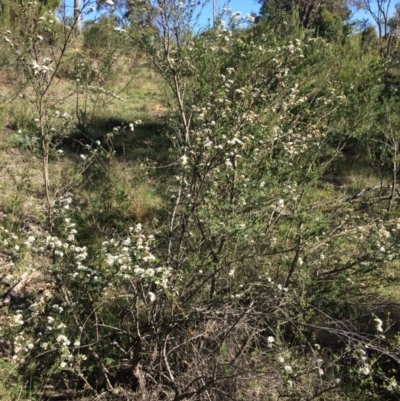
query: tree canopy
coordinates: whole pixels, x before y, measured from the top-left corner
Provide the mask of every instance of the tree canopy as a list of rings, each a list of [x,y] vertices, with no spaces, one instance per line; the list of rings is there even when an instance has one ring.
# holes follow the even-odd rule
[[[350,11],[346,0],[266,0],[258,0],[261,5],[260,14],[267,17],[275,14],[280,11],[289,12],[297,11],[298,12],[300,23],[306,28],[313,26],[318,23],[320,19],[326,17],[327,13],[331,14],[333,18],[337,18],[342,21],[346,21],[350,15]]]

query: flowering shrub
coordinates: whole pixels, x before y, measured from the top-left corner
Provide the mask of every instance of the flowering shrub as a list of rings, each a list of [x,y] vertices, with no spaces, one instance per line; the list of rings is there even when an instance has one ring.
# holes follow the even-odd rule
[[[117,237],[103,242],[102,247],[97,254],[90,255],[87,247],[78,246],[76,239],[76,224],[69,218],[64,218],[63,237],[49,236],[40,238],[32,235],[23,238],[12,235],[5,228],[1,232],[2,247],[9,247],[19,253],[28,252],[53,260],[47,271],[50,287],[24,311],[17,311],[10,321],[16,332],[13,360],[23,366],[32,358],[42,361],[39,365],[58,373],[61,377],[73,373],[77,380],[86,380],[87,372],[92,370],[93,357],[99,360],[100,368],[107,382],[110,380],[108,370],[103,364],[104,349],[98,354],[95,348],[103,348],[105,344],[96,344],[100,338],[93,338],[93,323],[98,334],[101,325],[117,332],[117,336],[122,333],[113,324],[124,325],[128,322],[118,322],[119,318],[113,314],[114,307],[120,307],[127,302],[126,307],[132,302],[149,306],[156,302],[159,297],[164,297],[171,291],[169,280],[171,273],[170,269],[162,265],[152,253],[154,239],[154,235],[144,235],[141,224],[129,228],[124,239]],[[59,200],[54,210],[63,216],[68,212],[73,202],[72,196],[68,194]],[[96,320],[99,312],[102,324]],[[106,324],[107,316],[112,320]],[[107,342],[107,336],[101,340]],[[15,245],[16,241],[22,245]]]

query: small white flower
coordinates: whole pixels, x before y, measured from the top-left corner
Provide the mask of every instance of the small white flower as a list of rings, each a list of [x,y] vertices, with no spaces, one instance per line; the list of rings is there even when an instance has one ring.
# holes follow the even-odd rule
[[[24,324],[23,318],[22,314],[18,314],[14,316],[14,323],[21,325]]]
[[[275,342],[275,340],[273,336],[269,336],[267,339],[267,341],[270,345],[271,344]]]
[[[58,336],[56,340],[58,343],[62,343],[62,345],[66,346],[70,345],[70,342],[66,336],[61,334],[61,335]]]
[[[375,317],[374,321],[375,321],[377,326],[376,328],[378,332],[383,332],[383,324],[382,320],[377,317]]]
[[[149,292],[148,294],[149,296],[150,302],[154,302],[156,300],[156,296],[153,292]]]
[[[185,155],[184,154],[181,158],[181,162],[183,166],[187,165],[188,157]]]
[[[65,362],[61,362],[60,366],[62,369],[66,367],[67,365],[67,363]]]
[[[362,368],[361,367],[360,372],[363,373],[364,375],[368,375],[370,374],[370,370],[369,367],[366,366]]]
[[[281,355],[280,357],[279,355],[278,360],[280,363],[284,363],[285,361],[283,357]]]
[[[255,21],[255,17],[251,16],[253,15],[247,14],[246,16],[246,20],[249,22],[253,22]]]

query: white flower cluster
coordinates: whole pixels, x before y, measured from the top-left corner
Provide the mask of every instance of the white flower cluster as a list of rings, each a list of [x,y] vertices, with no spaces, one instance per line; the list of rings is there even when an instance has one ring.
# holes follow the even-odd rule
[[[323,362],[323,359],[318,358],[316,361],[316,364],[315,369],[317,372],[319,376],[323,376],[325,372],[324,371],[321,366]]]
[[[19,357],[23,358],[23,354],[34,348],[34,345],[24,331],[23,331],[19,333],[19,334],[15,336],[14,343],[14,350],[13,361],[17,361]]]
[[[154,235],[144,235],[142,232],[142,225],[137,223],[136,227],[131,227],[129,236],[123,239],[113,239],[103,242],[103,248],[102,250],[107,266],[117,270],[117,276],[129,279],[139,279],[149,283],[154,283],[159,286],[165,288],[168,286],[168,282],[171,275],[171,270],[163,266],[158,266],[158,261],[152,252],[152,244],[154,241]]]
[[[102,87],[95,87],[91,85],[87,85],[89,86],[85,87],[86,90],[91,93],[98,94],[102,94],[113,97],[114,98],[121,101],[124,101],[124,99],[120,96],[113,92]]]
[[[58,213],[63,210],[69,210],[73,201],[73,197],[71,193],[67,193],[62,196],[56,201],[53,201],[53,209],[54,213]]]
[[[17,235],[11,232],[6,228],[2,226],[0,226],[0,244],[7,248],[14,248],[14,250],[18,251],[20,246],[16,245],[19,238]]]
[[[41,72],[46,72],[54,70],[46,64],[47,63],[41,64],[40,64],[35,60],[32,61],[32,66],[33,74],[36,75]]]
[[[376,324],[376,329],[379,333],[383,333],[383,324],[382,320],[375,316],[374,319],[374,320]]]
[[[393,376],[389,381],[387,385],[386,384],[386,389],[390,392],[398,391],[398,390],[400,386],[399,384]]]
[[[23,317],[22,313],[16,313],[18,314],[14,315],[14,323],[17,325],[23,325],[24,323]]]

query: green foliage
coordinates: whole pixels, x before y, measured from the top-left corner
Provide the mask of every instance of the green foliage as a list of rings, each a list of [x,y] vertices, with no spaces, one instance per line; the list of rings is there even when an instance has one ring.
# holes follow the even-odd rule
[[[95,58],[103,57],[105,53],[110,53],[111,50],[121,49],[121,37],[115,29],[117,28],[116,22],[113,17],[102,17],[99,21],[95,22],[89,21],[85,23],[85,27],[83,31],[83,46],[88,55]]]
[[[4,27],[15,29],[21,28],[24,25],[20,25],[22,19],[26,18],[26,14],[31,14],[37,12],[41,15],[48,11],[53,11],[60,6],[61,2],[60,0],[40,0],[37,2],[30,2],[26,0],[12,1],[14,0],[1,0],[0,5],[0,20]]]
[[[318,21],[316,24],[317,30],[320,35],[330,41],[337,42],[342,37],[343,33],[343,22],[339,15],[335,14],[330,11],[326,9],[322,9],[319,16]]]
[[[323,2],[312,0],[258,0],[261,5],[260,14],[268,18],[284,13],[289,14],[293,12],[298,14],[299,21],[303,27],[308,28],[323,25],[328,25],[336,31],[333,27],[341,24],[350,18],[351,12],[347,3],[345,0],[337,0],[321,1]]]
[[[363,47],[367,52],[372,50],[373,48],[377,46],[378,42],[378,39],[376,31],[374,27],[372,26],[368,26],[363,30],[361,34]]]

